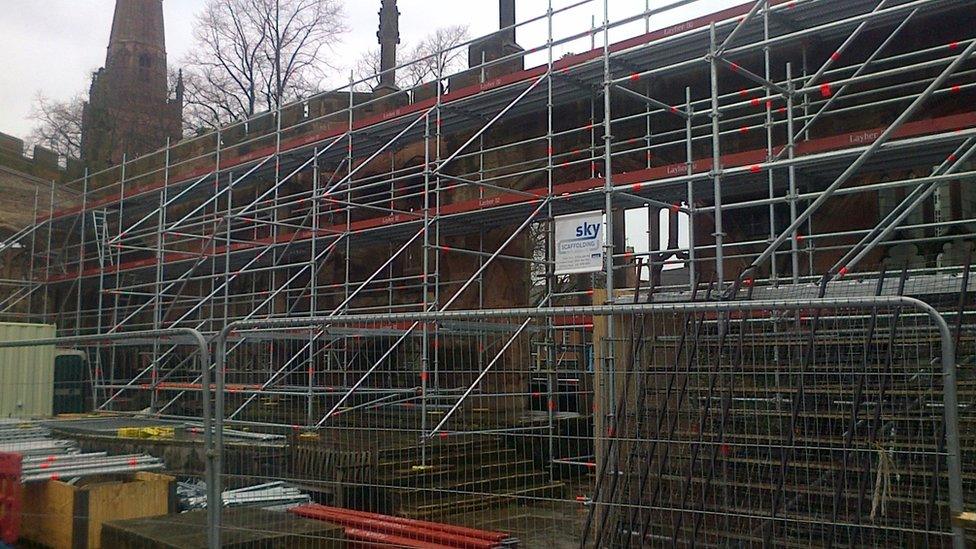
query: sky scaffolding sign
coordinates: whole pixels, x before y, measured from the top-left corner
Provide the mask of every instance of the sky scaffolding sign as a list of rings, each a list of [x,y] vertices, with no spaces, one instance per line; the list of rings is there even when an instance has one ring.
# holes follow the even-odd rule
[[[604,239],[603,232],[604,216],[602,211],[594,211],[555,217],[555,274],[559,275],[602,271],[604,264]]]

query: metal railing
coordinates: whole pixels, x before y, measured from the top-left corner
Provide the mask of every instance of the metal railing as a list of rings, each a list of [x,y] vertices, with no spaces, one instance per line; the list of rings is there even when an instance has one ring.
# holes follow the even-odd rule
[[[803,531],[811,543],[851,542],[872,544],[932,536],[964,547],[962,530],[950,526],[949,516],[961,512],[963,504],[954,335],[941,315],[927,303],[906,297],[783,301],[736,301],[334,316],[234,322],[224,327],[215,344],[217,448],[227,399],[236,397],[225,378],[227,340],[263,342],[313,329],[323,331],[325,339],[352,341],[369,360],[326,368],[314,375],[343,375],[347,385],[315,396],[326,415],[301,429],[324,436],[351,436],[383,455],[383,445],[396,434],[411,439],[419,468],[441,463],[445,444],[494,444],[507,437],[530,454],[546,446],[568,448],[564,455],[549,454],[538,466],[552,475],[562,466],[596,473],[593,486],[576,477],[586,492],[587,521],[568,529],[581,544],[646,543],[714,536],[723,521],[730,538],[763,540],[778,544]],[[583,339],[595,324],[605,328],[590,340],[597,355],[592,391],[562,392],[550,380],[545,389],[531,389],[525,376],[555,376],[552,363],[536,371],[524,365],[532,359],[525,338],[542,341],[553,320],[586,329],[555,328]],[[558,497],[507,496],[508,490],[471,475],[451,487],[416,480],[413,505],[426,510],[446,498],[480,498],[578,508],[579,501]],[[570,397],[596,402],[593,437],[569,437],[558,432],[555,401]],[[372,477],[352,480],[318,479],[331,487],[398,493],[397,481]],[[409,324],[432,325],[440,346],[413,346],[418,356],[402,351]],[[740,511],[716,505],[718,486],[726,493],[737,486],[754,498],[747,503],[772,507]],[[510,408],[511,402],[537,398],[549,403],[540,424],[528,425]],[[653,380],[680,411],[666,411],[643,398]],[[944,441],[937,428],[901,434],[897,429],[934,422],[944,425]],[[735,373],[736,360],[743,361],[744,345],[753,353],[750,373]],[[442,418],[438,425],[404,419],[416,410]],[[740,477],[747,471],[770,477],[771,486]],[[823,365],[816,349],[827,353],[852,352]],[[230,423],[270,427],[275,421],[250,421],[246,415]],[[726,391],[750,389],[755,395],[726,400]],[[432,353],[441,353],[440,371],[426,371]],[[822,528],[808,498],[821,498]],[[876,487],[867,487],[863,467],[878,474]],[[716,461],[735,471],[713,479]],[[408,415],[384,424],[379,411]],[[649,456],[657,471],[635,468]],[[483,418],[477,410],[495,410],[496,422]],[[793,427],[778,432],[771,426],[784,421]],[[617,335],[609,338],[605,327],[616,323]],[[927,360],[938,361],[938,367],[926,372]],[[687,367],[685,380],[673,377]],[[886,376],[899,380],[887,387]],[[410,380],[418,374],[426,384]],[[845,378],[852,386],[836,385]]]
[[[196,330],[187,328],[173,328],[171,329],[49,338],[28,340],[0,341],[0,349],[48,346],[59,346],[64,347],[94,345],[141,345],[164,342],[169,345],[193,347],[198,356],[201,378],[203,382],[200,389],[205,467],[203,477],[207,481],[209,501],[220,501],[219,492],[214,491],[218,484],[215,479],[220,476],[216,458],[220,451],[216,446],[212,418],[210,370],[213,364],[208,343],[202,334]],[[219,524],[219,506],[210,506],[207,511],[207,524]],[[219,537],[214,534],[215,530],[211,530],[207,540],[210,547],[219,547]]]

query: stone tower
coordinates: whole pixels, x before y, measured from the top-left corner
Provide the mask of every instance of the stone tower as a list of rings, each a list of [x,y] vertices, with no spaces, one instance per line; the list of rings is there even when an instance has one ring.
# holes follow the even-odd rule
[[[170,99],[168,82],[162,0],[117,0],[105,66],[94,74],[88,103],[83,111],[82,159],[91,169],[96,170],[121,163],[124,154],[131,158],[165,146],[167,137],[177,141],[182,135],[182,113],[183,93],[182,78],[177,82],[174,99]]]

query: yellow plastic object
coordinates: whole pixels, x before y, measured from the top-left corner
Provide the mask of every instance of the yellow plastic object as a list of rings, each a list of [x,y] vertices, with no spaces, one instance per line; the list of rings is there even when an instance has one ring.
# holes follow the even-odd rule
[[[119,428],[116,435],[120,438],[160,439],[171,439],[175,438],[175,429],[172,427],[131,427],[127,428]]]

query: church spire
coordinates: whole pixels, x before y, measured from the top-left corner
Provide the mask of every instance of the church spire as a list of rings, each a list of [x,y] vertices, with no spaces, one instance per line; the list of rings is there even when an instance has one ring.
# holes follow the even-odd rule
[[[162,0],[117,0],[114,15],[109,46],[109,58],[113,51],[121,48],[130,43],[135,43],[165,56],[165,39]]]
[[[96,73],[91,86],[89,103],[85,108],[82,137],[82,156],[89,166],[96,169],[117,164],[125,157],[129,158],[155,150],[163,146],[168,138],[178,140],[182,131],[182,89],[177,89],[177,100],[171,102],[169,94],[162,0],[116,0],[114,16],[105,66]]]

